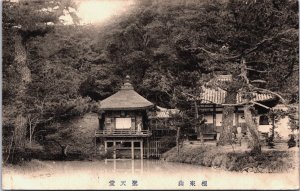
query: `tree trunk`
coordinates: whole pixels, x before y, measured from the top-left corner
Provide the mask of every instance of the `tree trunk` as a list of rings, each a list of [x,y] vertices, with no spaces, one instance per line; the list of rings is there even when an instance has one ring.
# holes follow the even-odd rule
[[[15,120],[14,137],[14,145],[18,148],[23,148],[25,147],[26,133],[26,118],[24,117],[21,114],[17,116]]]
[[[177,130],[176,140],[177,150],[178,155],[180,151],[179,144],[180,146],[179,142],[180,134],[180,129],[182,128],[178,127]]]
[[[272,143],[274,141],[275,133],[275,118],[273,117],[271,118],[272,122],[272,126],[270,139]]]
[[[6,163],[11,156],[9,155],[11,155],[11,151],[13,146],[14,138],[14,131],[12,131],[11,141],[8,147],[8,149],[7,154],[8,152],[6,160],[5,159],[4,164]]]
[[[199,118],[198,107],[196,99],[194,102],[195,112],[195,118],[197,121],[198,123]],[[196,125],[194,128],[195,133],[196,131],[197,133],[197,129],[201,130],[200,131],[202,130],[198,128],[197,127]]]
[[[232,144],[232,132],[233,120],[234,112],[235,108],[232,106],[226,106],[223,108],[222,119],[222,129],[219,141],[219,145],[227,145]]]
[[[269,136],[267,140],[268,144],[268,145],[270,148],[274,148],[274,144],[275,130],[275,117],[273,116],[271,116],[272,124],[271,131],[271,135]]]
[[[261,146],[259,136],[258,128],[256,122],[254,120],[254,115],[253,110],[250,105],[245,105],[244,107],[244,111],[245,121],[247,125],[249,131],[251,135],[252,140],[251,141],[251,152],[257,154],[261,153]]]
[[[222,129],[219,140],[218,145],[228,145],[232,144],[232,132],[233,122],[235,107],[233,106],[223,106],[222,119]],[[225,100],[225,104],[235,104],[236,102],[237,91],[228,91]]]
[[[31,122],[29,122],[29,126],[30,130],[29,135],[29,142],[31,148],[32,146],[32,126]]]
[[[199,118],[198,107],[197,103],[198,102],[194,101],[195,113],[195,118],[198,119]]]
[[[61,156],[62,158],[66,158],[68,155],[67,154],[67,150],[69,146],[70,145],[63,146],[65,145],[60,144],[60,142],[55,140],[48,140],[48,142],[53,142],[57,144],[61,149]]]
[[[20,101],[25,98],[25,93],[27,86],[31,81],[31,74],[29,69],[27,65],[27,54],[25,46],[24,47],[22,36],[16,31],[14,35],[14,47],[15,49],[14,54],[15,58],[14,59],[14,65],[16,66],[17,74],[15,75],[19,75],[20,79],[18,88],[18,92],[16,97],[17,101],[13,104],[17,104],[17,107],[23,107],[23,103]],[[19,147],[24,147],[25,145],[26,126],[26,122],[22,111],[19,111],[16,119],[15,126],[15,136],[16,146]]]
[[[34,137],[35,127],[36,129],[36,124],[34,121],[33,123],[31,119],[29,122],[29,140],[30,148],[32,146],[32,142],[34,138],[33,135]]]
[[[204,143],[203,134],[203,130],[201,129],[201,125],[199,125],[197,129],[197,126],[195,130],[198,134],[199,133],[201,143]],[[195,113],[195,117],[198,121],[199,119],[199,115],[197,102],[195,101],[194,100]]]
[[[26,87],[31,81],[31,74],[30,70],[27,65],[27,54],[25,46],[23,43],[23,40],[21,35],[16,32],[14,39],[15,50],[14,55],[15,53],[14,63],[16,66],[19,77],[20,75],[19,92],[18,91],[19,96],[21,96],[25,93]]]

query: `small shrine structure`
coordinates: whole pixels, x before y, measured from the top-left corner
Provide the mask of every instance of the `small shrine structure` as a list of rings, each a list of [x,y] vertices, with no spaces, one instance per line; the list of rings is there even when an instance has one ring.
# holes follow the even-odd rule
[[[146,155],[149,153],[149,138],[152,134],[149,128],[147,112],[154,108],[154,104],[149,101],[137,93],[130,82],[130,77],[127,75],[125,81],[119,91],[100,102],[99,123],[99,130],[97,130],[95,134],[96,138],[96,142],[100,142],[100,146],[96,146],[100,149],[104,147],[104,152],[112,152],[113,156],[113,159],[120,158],[130,158],[134,159],[137,158],[142,159],[145,157],[150,158]]]

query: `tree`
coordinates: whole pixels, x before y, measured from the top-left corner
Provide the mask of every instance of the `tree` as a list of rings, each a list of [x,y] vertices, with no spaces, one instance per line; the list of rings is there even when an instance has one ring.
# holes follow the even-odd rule
[[[31,74],[29,69],[27,65],[27,52],[26,47],[27,43],[32,37],[41,36],[52,30],[53,26],[51,23],[59,23],[59,16],[61,16],[64,9],[75,5],[69,1],[65,0],[61,1],[53,1],[49,2],[37,1],[28,1],[25,0],[16,2],[4,1],[3,6],[4,13],[3,18],[4,28],[4,35],[12,34],[14,45],[14,59],[13,61],[17,71],[20,75],[20,81],[19,94],[23,95],[26,85],[31,82]],[[4,63],[7,64],[12,64],[10,63]]]
[[[8,87],[7,89],[15,100],[8,105],[9,108],[11,103],[16,104],[16,108],[22,108],[24,98],[26,97],[27,86],[31,83],[32,79],[31,72],[28,66],[28,53],[27,46],[30,39],[39,36],[43,36],[47,33],[52,30],[53,26],[50,23],[54,24],[59,22],[59,16],[62,15],[62,11],[72,5],[71,1],[53,1],[49,2],[43,1],[28,1],[24,0],[15,2],[7,1],[3,1],[3,28],[5,39],[4,43],[5,47],[11,47],[14,51],[12,56],[4,55],[4,57],[10,57],[10,59],[5,60],[4,65],[6,69],[15,71],[14,76],[9,78],[12,79],[16,82],[16,86],[12,86],[12,90]],[[15,129],[25,129],[26,123],[21,123],[15,122]],[[24,113],[22,113],[22,109],[17,109],[18,119],[24,118],[22,121],[26,120],[24,117]],[[18,135],[17,132],[23,132],[19,130],[15,132],[15,136],[23,137],[22,134]],[[7,77],[5,74],[4,77]]]
[[[215,87],[221,88],[227,91],[226,103],[224,105],[224,132],[221,138],[225,144],[230,143],[231,137],[233,107],[247,107],[245,111],[249,113],[247,120],[256,136],[257,125],[252,121],[253,107],[264,103],[252,103],[254,93],[263,93],[270,94],[287,103],[298,103],[298,2],[285,0],[279,1],[270,0],[262,1],[231,0],[227,1],[172,1],[172,3],[166,1],[140,2],[136,9],[133,9],[113,24],[99,27],[93,26],[65,26],[58,22],[63,9],[74,5],[69,0],[48,1],[24,1],[4,2],[3,17],[4,30],[3,41],[3,102],[5,131],[9,132],[17,126],[22,130],[30,126],[26,121],[26,117],[34,126],[36,119],[40,119],[35,128],[31,128],[31,133],[46,129],[47,125],[72,118],[87,111],[86,106],[103,99],[117,91],[125,75],[131,75],[136,90],[152,102],[164,107],[178,108],[189,116],[183,116],[183,122],[190,124],[189,120],[197,119],[197,109],[201,88],[215,76],[219,74],[232,74],[232,82],[216,83]],[[46,94],[43,116],[36,117],[38,111],[30,104],[31,96],[39,106]],[[242,103],[236,103],[234,97],[238,94],[245,98]],[[18,91],[21,87],[25,87],[22,96]],[[198,121],[202,121],[201,113],[198,113]],[[293,127],[299,127],[294,119]],[[179,132],[184,135],[183,125]],[[194,121],[190,127],[196,127]],[[53,7],[48,11],[47,7]]]
[[[294,106],[290,107],[287,112],[288,114],[289,120],[290,118],[289,124],[290,126],[292,131],[297,130],[299,130],[299,112],[298,112],[299,110],[297,106],[292,107]]]
[[[172,101],[173,107],[179,108],[180,112],[176,114],[171,114],[172,120],[171,128],[175,129],[177,132],[176,137],[177,149],[179,155],[180,149],[180,140],[187,139],[188,134],[190,134],[193,130],[194,134],[198,133],[200,134],[201,142],[203,142],[202,130],[201,127],[205,122],[204,116],[199,114],[198,109],[198,104],[200,92],[200,87],[198,83],[194,78],[198,79],[197,78],[198,74],[196,73],[192,74],[190,73],[188,78],[186,78],[187,82],[185,83],[189,84],[188,80],[194,81],[192,82],[198,85],[193,86],[194,88],[189,87],[185,87],[185,85],[182,85],[174,89],[172,96]]]
[[[62,158],[64,158],[68,157],[68,149],[70,146],[71,145],[75,143],[76,139],[71,135],[74,133],[74,129],[70,128],[68,128],[58,129],[62,127],[56,126],[54,127],[55,131],[54,133],[50,133],[46,136],[44,141],[42,142],[49,147],[53,146],[53,142],[54,143],[59,146],[61,151],[60,154]]]
[[[229,107],[241,105],[240,106],[244,105],[245,119],[253,139],[253,151],[260,152],[260,143],[259,143],[257,126],[253,120],[254,113],[251,109],[255,104],[260,105],[252,101],[252,93],[263,93],[270,94],[278,98],[281,102],[286,103],[286,100],[278,93],[283,90],[284,83],[276,76],[279,74],[284,77],[291,76],[291,70],[286,70],[286,65],[293,69],[294,62],[297,58],[298,54],[293,50],[297,48],[296,38],[298,40],[297,29],[298,24],[293,19],[288,21],[288,18],[293,18],[297,11],[293,9],[294,12],[286,12],[286,8],[297,6],[297,2],[291,2],[285,1],[273,5],[271,1],[265,2],[230,1],[227,6],[224,13],[229,16],[225,20],[221,20],[222,23],[226,23],[232,28],[225,32],[227,36],[224,40],[222,44],[228,44],[227,52],[220,48],[211,48],[210,50],[202,46],[194,48],[185,48],[185,50],[195,54],[204,54],[211,60],[223,63],[227,69],[222,71],[233,74],[234,79],[240,79],[239,84],[240,88],[236,88],[233,93],[227,92],[227,98],[236,95],[237,91],[241,93],[244,97],[248,97],[243,104],[223,104],[224,108],[224,116],[228,115],[232,116],[233,110]],[[232,127],[232,120],[230,120],[227,127],[221,136],[225,138],[229,141],[228,129]],[[238,71],[237,68],[241,68],[239,73],[231,71]],[[279,55],[285,59],[277,59]],[[234,87],[234,81],[229,86]],[[291,52],[288,57],[286,52]],[[282,74],[283,70],[287,74]],[[248,74],[252,72],[251,76]],[[269,107],[261,105],[263,107]]]
[[[268,117],[270,120],[272,124],[272,126],[270,130],[271,135],[269,136],[268,143],[269,146],[272,147],[274,146],[275,130],[277,128],[275,124],[277,122],[281,119],[288,115],[288,113],[285,113],[287,112],[281,109],[278,110],[272,109],[268,112]]]

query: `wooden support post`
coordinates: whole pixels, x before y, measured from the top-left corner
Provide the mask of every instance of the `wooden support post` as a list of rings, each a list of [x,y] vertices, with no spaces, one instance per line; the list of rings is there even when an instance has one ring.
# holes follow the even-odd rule
[[[150,152],[149,154],[150,151],[149,138],[147,138],[147,159],[149,159],[149,156]]]
[[[140,148],[141,156],[141,160],[143,160],[143,140],[141,140],[140,143]]]
[[[238,114],[236,113],[234,113],[234,126],[238,127],[239,126],[238,121]]]
[[[216,106],[217,105],[213,104],[213,127],[216,131]]]
[[[106,154],[107,151],[107,141],[104,141],[104,148]]]
[[[97,148],[98,150],[97,145],[97,137],[95,135],[95,143],[94,141],[95,147],[95,154],[97,154]]]
[[[131,141],[131,151],[132,159],[134,159],[134,141]]]
[[[113,141],[113,159],[116,159],[116,141]]]

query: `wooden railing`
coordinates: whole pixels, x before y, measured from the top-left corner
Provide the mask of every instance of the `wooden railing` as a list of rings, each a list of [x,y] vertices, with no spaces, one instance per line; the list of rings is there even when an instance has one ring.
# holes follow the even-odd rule
[[[161,149],[161,142],[159,141],[155,141],[153,140],[148,142],[149,146],[148,148],[146,144],[144,150],[144,156],[146,156],[150,158],[160,158],[161,154],[162,154]]]
[[[151,131],[147,130],[139,130],[141,131],[136,130],[120,129],[115,129],[113,130],[97,130],[95,133],[96,136],[99,137],[147,137],[152,135]]]

